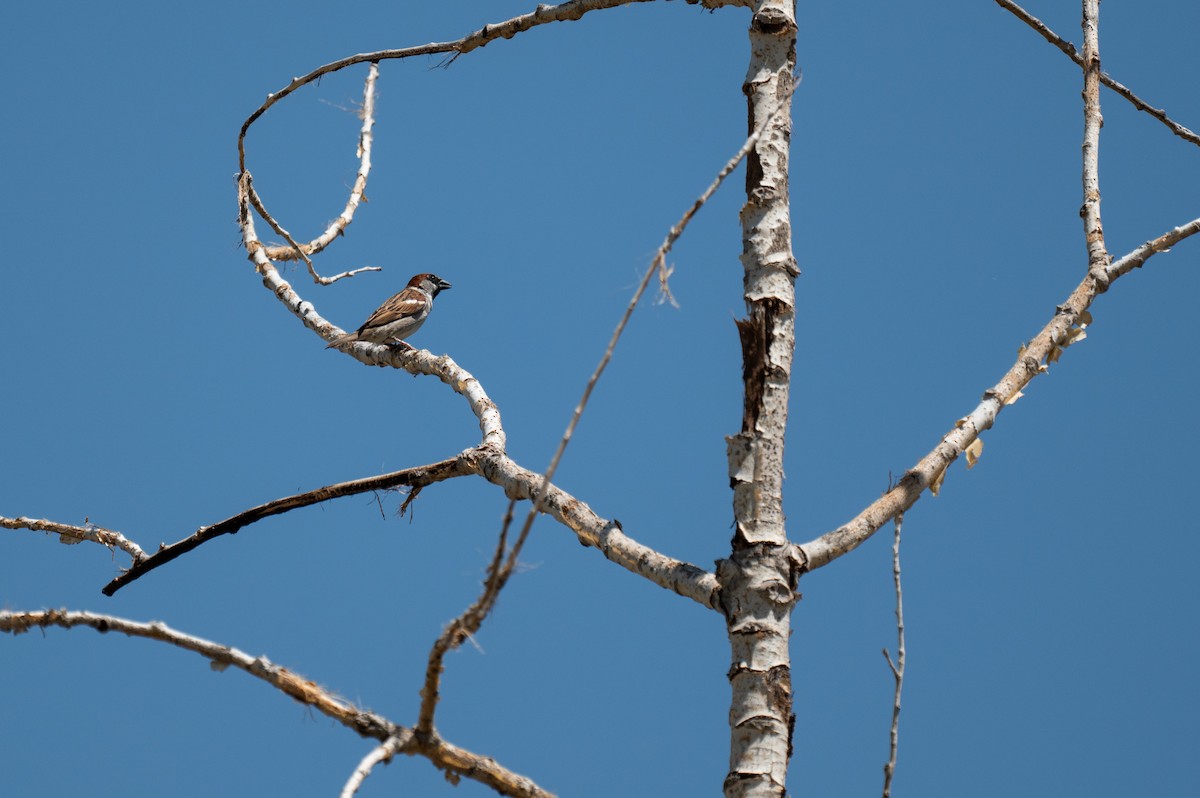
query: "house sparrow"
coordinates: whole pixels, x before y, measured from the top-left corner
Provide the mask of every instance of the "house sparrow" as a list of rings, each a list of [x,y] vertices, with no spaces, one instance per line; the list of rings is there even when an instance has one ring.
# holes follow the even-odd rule
[[[328,344],[326,348],[333,348],[358,341],[386,344],[401,342],[420,328],[431,312],[433,301],[440,291],[451,288],[451,284],[433,274],[423,273],[412,277],[404,289],[387,300],[356,331],[338,336]]]

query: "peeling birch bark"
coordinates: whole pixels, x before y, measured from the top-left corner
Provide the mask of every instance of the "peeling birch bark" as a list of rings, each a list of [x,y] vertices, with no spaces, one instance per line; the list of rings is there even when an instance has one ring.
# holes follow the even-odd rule
[[[755,4],[749,33],[751,58],[743,90],[748,98],[748,128],[753,131],[773,117],[747,157],[746,202],[742,209],[744,292],[749,316],[736,322],[743,352],[744,409],[741,432],[726,439],[735,522],[731,556],[718,562],[718,606],[726,617],[732,659],[729,674],[732,689],[730,769],[724,784],[725,796],[784,796],[794,721],[789,654],[790,616],[799,595],[796,590],[800,565],[787,541],[782,505],[783,457],[794,341],[794,281],[799,272],[791,247],[788,168],[791,125],[789,109],[794,81],[796,29],[794,4],[789,0],[763,0]]]

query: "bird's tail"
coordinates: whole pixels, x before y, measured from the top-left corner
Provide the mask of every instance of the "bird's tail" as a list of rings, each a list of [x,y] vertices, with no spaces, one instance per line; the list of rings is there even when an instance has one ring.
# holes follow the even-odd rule
[[[352,343],[358,340],[358,332],[346,333],[335,338],[328,344],[326,348],[336,348],[349,343]]]

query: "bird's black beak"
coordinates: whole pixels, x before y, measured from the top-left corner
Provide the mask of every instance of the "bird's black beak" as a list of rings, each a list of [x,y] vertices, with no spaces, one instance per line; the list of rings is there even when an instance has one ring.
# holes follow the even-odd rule
[[[435,278],[435,283],[439,291],[448,289],[452,288],[452,284],[440,278]]]

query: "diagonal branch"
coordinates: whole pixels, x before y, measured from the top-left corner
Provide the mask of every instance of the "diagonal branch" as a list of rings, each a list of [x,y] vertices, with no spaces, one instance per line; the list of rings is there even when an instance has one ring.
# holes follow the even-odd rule
[[[542,510],[573,531],[582,544],[598,549],[607,559],[656,584],[713,609],[718,585],[715,575],[693,564],[672,558],[625,535],[619,521],[603,519],[586,504],[554,485],[549,483],[540,499]],[[481,449],[466,453],[475,459],[474,467],[490,482],[502,488],[509,498],[532,500],[545,483],[542,475],[523,468],[505,455]]]
[[[89,541],[101,544],[111,549],[118,548],[129,554],[135,563],[146,559],[147,555],[138,544],[115,531],[100,527],[85,521],[84,526],[69,525],[42,519],[32,519],[25,517],[9,518],[0,516],[0,527],[11,529],[27,529],[60,535],[60,543],[71,544]]]
[[[407,729],[381,716],[358,707],[284,667],[275,664],[263,656],[253,657],[237,649],[171,629],[161,622],[141,623],[115,616],[64,610],[49,610],[32,612],[0,612],[0,631],[18,635],[36,627],[58,626],[63,628],[90,627],[102,633],[114,632],[160,641],[200,654],[210,660],[215,671],[232,665],[271,685],[305,705],[309,706],[363,736],[386,742],[397,739],[402,742],[395,747],[402,753],[423,755],[455,779],[465,777],[490,787],[504,795],[526,798],[551,798],[551,794],[543,790],[530,780],[503,767],[490,758],[463,749],[437,737],[421,742]]]
[[[1018,359],[997,384],[985,392],[982,401],[947,434],[936,447],[905,473],[898,483],[847,523],[816,539],[796,547],[807,571],[819,568],[859,546],[885,524],[908,509],[985,430],[991,427],[1000,411],[1019,397],[1022,390],[1073,342],[1080,339],[1080,331],[1089,321],[1088,309],[1099,294],[1103,293],[1113,281],[1140,267],[1155,254],[1168,251],[1177,243],[1200,232],[1200,217],[1141,245],[1099,272],[1090,272],[1033,340],[1021,348]]]
[[[525,527],[511,550],[507,549],[508,532],[512,521],[516,500],[510,500],[502,525],[496,548],[488,568],[483,591],[476,601],[459,616],[447,625],[431,649],[428,659],[424,684],[420,692],[421,702],[415,733],[419,735],[434,734],[434,715],[440,696],[439,690],[445,655],[459,647],[476,633],[494,606],[498,597],[514,570],[521,550],[528,536],[529,526]]]
[[[1173,134],[1196,145],[1200,145],[1200,136],[1171,119],[1163,109],[1155,108],[1136,95],[1128,88],[1102,71],[1099,74],[1100,82],[1128,101],[1138,110],[1146,113],[1158,120],[1171,130]],[[1012,0],[996,0],[997,4],[1009,11],[1074,61],[1080,67],[1084,67],[1084,60],[1072,43],[1062,38],[1042,22]]]
[[[142,623],[115,616],[86,612],[61,609],[29,612],[0,611],[0,631],[18,635],[36,627],[45,628],[55,626],[63,628],[90,627],[101,633],[117,632],[129,636],[160,641],[201,655],[211,661],[215,671],[233,666],[271,685],[295,699],[364,736],[384,740],[403,732],[402,728],[380,716],[363,710],[325,690],[314,683],[262,656],[254,657],[237,649],[177,631],[160,622]]]
[[[112,580],[101,592],[110,597],[123,587],[151,571],[213,539],[226,534],[234,534],[246,526],[269,517],[332,499],[403,486],[416,488],[470,473],[467,457],[461,456],[427,465],[322,487],[315,490],[278,499],[251,508],[210,526],[201,527],[192,535],[167,546],[162,546],[151,556],[135,560],[131,568]]]
[[[786,90],[787,96],[781,100],[779,107],[769,115],[753,130],[740,148],[719,171],[711,183],[686,211],[675,225],[671,227],[643,276],[616,327],[605,351],[586,385],[580,400],[547,470],[545,479],[548,483],[552,478],[594,389],[609,363],[626,326],[654,275],[658,274],[662,293],[669,298],[668,279],[670,272],[666,265],[666,257],[696,214],[712,197],[731,173],[736,169],[758,142],[765,130],[790,108],[787,102],[797,84],[793,83]]]

